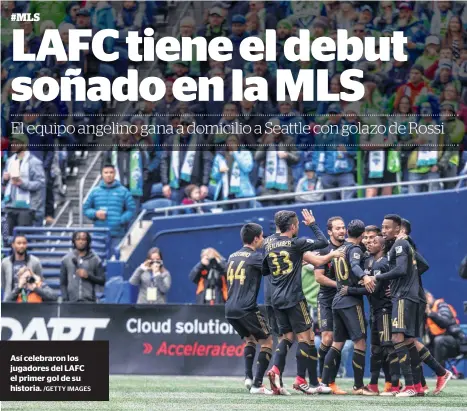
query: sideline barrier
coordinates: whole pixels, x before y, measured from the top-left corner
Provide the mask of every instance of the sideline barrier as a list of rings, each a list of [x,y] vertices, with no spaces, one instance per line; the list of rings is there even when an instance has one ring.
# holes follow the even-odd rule
[[[109,340],[110,358],[110,374],[240,376],[244,375],[243,342],[224,317],[224,306],[89,304],[28,304],[2,303],[1,340]],[[294,365],[295,349],[291,349],[288,362]],[[291,366],[289,371],[294,371],[295,366]]]

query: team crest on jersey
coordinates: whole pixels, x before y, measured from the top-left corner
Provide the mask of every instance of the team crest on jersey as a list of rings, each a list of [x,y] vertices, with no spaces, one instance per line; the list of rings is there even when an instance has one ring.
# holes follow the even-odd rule
[[[359,260],[360,258],[360,254],[356,253],[354,253],[353,258]]]
[[[314,243],[314,240],[310,239],[305,240],[309,243]]]
[[[396,252],[396,254],[398,254],[402,253],[402,246],[397,246],[395,250]]]

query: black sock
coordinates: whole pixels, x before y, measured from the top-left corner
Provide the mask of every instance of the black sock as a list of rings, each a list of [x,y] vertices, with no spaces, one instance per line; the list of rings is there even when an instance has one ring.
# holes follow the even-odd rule
[[[318,385],[319,384],[318,380],[317,371],[318,355],[316,347],[313,341],[309,344],[308,351],[309,358],[308,361],[308,368],[307,366],[308,372],[310,385],[314,387]]]
[[[282,376],[284,368],[285,368],[286,359],[288,351],[292,345],[292,342],[286,339],[282,339],[284,340],[281,340],[276,349],[274,360],[273,364],[278,368]]]
[[[426,364],[435,372],[437,376],[444,376],[446,372],[446,370],[431,354],[429,350],[425,347],[423,347],[418,353],[421,361],[422,361]]]
[[[262,348],[258,356],[256,373],[255,377],[254,384],[257,387],[261,387],[263,380],[264,375],[268,367],[270,361],[272,357],[272,350],[269,348]]]
[[[308,362],[309,358],[308,349],[309,346],[307,342],[299,342],[297,346],[296,354],[297,366],[297,375],[305,380],[306,376],[306,372],[308,367]]]
[[[333,373],[331,376],[331,381],[332,383],[335,382],[336,378],[340,368],[341,362],[341,351],[339,351],[339,354],[335,360],[335,368]]]
[[[383,355],[383,358],[382,367],[385,379],[385,382],[391,382],[391,375],[389,365],[389,358]]]
[[[410,355],[409,350],[407,346],[403,341],[402,343],[396,344],[394,348],[397,355],[399,359],[400,367],[401,372],[404,377],[406,386],[413,386],[413,379],[411,366]]]
[[[337,373],[336,368],[337,360],[341,355],[341,351],[334,347],[331,347],[327,354],[325,358],[325,362],[323,370],[322,378],[322,382],[328,386],[331,382],[334,382],[333,379]]]
[[[411,360],[411,364],[413,379],[414,384],[419,384],[421,380],[420,373],[420,360],[419,356],[415,343],[413,343],[408,346]]]
[[[381,347],[377,346],[372,346],[371,348],[370,365],[370,369],[371,377],[370,384],[373,385],[377,385],[381,368],[383,361],[383,353]]]
[[[425,387],[426,385],[426,381],[423,370],[423,364],[421,361],[420,366],[420,371],[421,383],[422,387]]]
[[[400,378],[400,366],[399,359],[393,347],[388,348],[388,356],[389,368],[391,379],[391,383],[393,388],[399,388]]]
[[[256,353],[256,345],[252,343],[248,343],[245,347],[244,349],[245,371],[245,376],[248,378],[253,379],[253,366],[254,360]]]
[[[354,384],[356,388],[360,388],[364,386],[363,379],[364,375],[365,363],[365,351],[357,350],[359,349],[354,349],[353,357],[352,362],[354,374]]]
[[[329,346],[326,346],[321,343],[319,349],[318,353],[319,361],[319,375],[322,379],[324,364],[326,355],[328,352],[330,348]]]

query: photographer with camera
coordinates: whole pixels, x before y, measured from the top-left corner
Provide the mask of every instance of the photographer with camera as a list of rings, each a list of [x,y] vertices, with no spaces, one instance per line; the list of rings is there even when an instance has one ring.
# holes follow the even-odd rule
[[[57,301],[57,296],[53,290],[48,286],[45,283],[40,276],[34,273],[30,268],[25,266],[25,267],[20,268],[17,274],[18,280],[17,286],[12,291],[7,293],[4,302],[33,303],[40,303],[44,301]]]
[[[220,255],[218,251],[213,248],[208,248],[201,251],[201,260],[192,270],[189,275],[190,280],[197,285],[196,296],[196,304],[208,304],[212,305],[217,304],[224,304],[227,299],[227,279],[226,281],[227,265],[226,260]]]
[[[450,358],[456,357],[459,353],[459,344],[464,341],[465,336],[460,327],[455,309],[443,299],[435,299],[431,293],[426,292],[427,306],[426,310],[427,318],[427,326],[428,336],[431,340],[430,345],[436,360],[443,366],[445,366],[445,362]]]
[[[129,283],[135,286],[139,286],[139,290],[137,304],[167,304],[167,294],[171,286],[171,276],[169,272],[164,266],[162,256],[160,249],[155,247],[149,250],[146,261],[137,268],[129,280]]]
[[[91,249],[91,235],[87,232],[75,232],[72,237],[73,250],[64,257],[61,264],[60,283],[63,301],[74,302],[96,302],[96,293],[101,290],[97,287],[105,285],[105,270],[101,260]]]

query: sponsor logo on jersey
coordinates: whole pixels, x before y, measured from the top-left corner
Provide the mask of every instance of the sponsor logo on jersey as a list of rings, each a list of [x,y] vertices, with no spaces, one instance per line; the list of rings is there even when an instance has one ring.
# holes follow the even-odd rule
[[[396,254],[398,254],[402,253],[402,246],[397,246],[395,250],[396,250]]]
[[[360,254],[356,253],[354,253],[353,256],[353,258],[359,260],[360,258]]]

